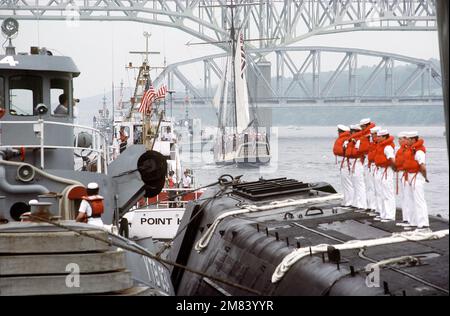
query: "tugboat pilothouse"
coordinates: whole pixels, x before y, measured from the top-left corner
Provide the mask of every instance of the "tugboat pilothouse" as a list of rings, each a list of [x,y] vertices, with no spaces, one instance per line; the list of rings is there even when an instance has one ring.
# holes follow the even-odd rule
[[[173,294],[167,268],[152,258],[152,249],[145,249],[117,234],[120,214],[126,211],[144,195],[148,195],[146,184],[159,177],[151,168],[142,167],[148,163],[149,152],[141,145],[132,145],[116,159],[110,163],[109,142],[98,129],[74,124],[75,105],[73,87],[73,79],[79,76],[80,72],[70,57],[56,56],[44,48],[32,47],[29,52],[16,54],[11,39],[18,31],[18,22],[10,18],[3,22],[2,29],[9,42],[5,55],[0,55],[0,295],[82,294],[161,295]],[[95,187],[99,189],[102,208],[93,208],[87,223],[76,221],[82,200],[88,200],[89,190]],[[66,286],[66,275],[71,271],[80,271],[80,286]],[[89,166],[76,171],[74,161],[89,154]],[[154,169],[159,170],[165,166],[163,162]]]

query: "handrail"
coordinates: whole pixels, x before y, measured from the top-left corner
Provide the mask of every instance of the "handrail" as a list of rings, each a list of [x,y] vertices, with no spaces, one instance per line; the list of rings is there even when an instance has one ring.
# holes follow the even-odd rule
[[[156,208],[158,208],[162,206],[166,207],[172,204],[181,204],[183,209],[190,200],[186,201],[180,200],[164,200],[160,201],[159,199],[159,195],[163,192],[168,192],[172,191],[177,192],[184,192],[182,191],[190,192],[194,194],[194,198],[196,201],[199,197],[199,196],[204,192],[200,190],[196,190],[195,188],[163,188],[161,192],[161,193],[154,197],[156,200],[153,204],[149,204],[149,203],[150,198],[145,199],[147,204],[152,205]]]
[[[40,148],[41,162],[41,169],[45,169],[45,162],[44,149],[55,149],[78,150],[83,150],[88,149],[98,155],[97,173],[103,173],[107,174],[107,165],[109,161],[109,147],[107,144],[105,136],[101,132],[101,131],[92,127],[77,124],[49,121],[41,119],[33,121],[1,121],[0,126],[3,124],[25,124],[34,125],[39,124],[40,126],[39,145],[23,145],[21,144],[0,146],[0,148],[12,148],[16,147],[29,148]],[[78,146],[78,134],[75,134],[75,146],[45,145],[45,125],[54,125],[70,127],[76,129],[86,130],[91,132],[92,140],[92,145],[88,148]]]

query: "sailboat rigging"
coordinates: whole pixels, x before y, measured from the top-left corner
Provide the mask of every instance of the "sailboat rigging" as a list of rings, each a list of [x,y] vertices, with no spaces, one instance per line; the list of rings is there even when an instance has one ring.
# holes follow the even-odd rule
[[[239,166],[252,167],[256,167],[270,163],[270,149],[266,133],[260,133],[258,130],[257,118],[250,119],[248,87],[246,77],[246,67],[247,65],[244,47],[244,37],[242,31],[236,32],[234,24],[234,14],[233,7],[231,7],[231,25],[230,32],[231,56],[227,57],[224,73],[213,100],[214,105],[218,114],[218,133],[214,150],[214,157],[216,164],[235,164]],[[232,87],[231,105],[228,104],[228,88],[231,83]]]

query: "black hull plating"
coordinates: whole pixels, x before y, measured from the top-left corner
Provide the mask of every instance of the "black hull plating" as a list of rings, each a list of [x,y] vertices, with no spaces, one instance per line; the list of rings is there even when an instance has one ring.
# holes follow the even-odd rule
[[[339,264],[329,258],[328,254],[307,256],[293,265],[279,283],[271,283],[272,273],[284,257],[298,247],[308,247],[320,244],[339,244],[349,240],[379,238],[389,236],[394,232],[402,232],[403,228],[391,223],[374,222],[367,214],[341,209],[336,212],[332,210],[340,205],[340,200],[314,204],[319,209],[309,209],[305,206],[292,209],[279,209],[225,218],[218,226],[208,246],[199,253],[194,250],[194,245],[217,216],[246,203],[256,203],[237,195],[231,194],[214,200],[206,206],[175,243],[170,257],[178,262],[198,269],[215,277],[224,279],[252,289],[263,295],[448,295],[448,236],[442,239],[417,242],[405,242],[361,249],[341,251]],[[178,295],[219,295],[227,292],[232,295],[252,295],[246,291],[214,282],[175,268],[172,272],[172,279]],[[415,265],[394,264],[380,271],[378,286],[369,288],[366,284],[367,279],[366,266],[370,263],[403,256],[419,256],[422,263]],[[281,196],[278,200],[307,198],[327,195],[329,193],[313,191]],[[180,226],[181,228],[196,215],[203,201],[190,205]],[[433,231],[448,229],[448,221],[433,217],[430,222]],[[217,190],[211,189],[203,195],[202,199],[216,194]],[[255,202],[260,205],[268,205],[274,199],[265,199],[263,203]]]

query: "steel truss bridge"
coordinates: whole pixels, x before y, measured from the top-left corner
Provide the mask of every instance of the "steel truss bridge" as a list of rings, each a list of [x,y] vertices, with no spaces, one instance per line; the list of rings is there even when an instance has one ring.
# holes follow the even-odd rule
[[[312,47],[294,47],[288,46],[311,36],[352,31],[436,31],[436,0],[235,0],[238,26],[244,30],[246,39],[258,38],[262,40],[248,42],[248,50],[252,57],[251,69],[260,80],[255,87],[267,85],[265,101],[283,103],[302,101],[348,101],[363,102],[371,99],[389,103],[408,101],[427,101],[442,98],[431,93],[430,82],[440,80],[439,68],[429,62],[401,56],[360,50]],[[0,20],[12,16],[20,20],[132,21],[176,28],[196,37],[201,41],[225,48],[231,19],[230,1],[221,0],[45,0],[0,0]],[[211,96],[211,80],[214,75],[220,75],[220,70],[215,61],[221,55],[213,55],[171,65],[165,74],[169,80],[175,76],[197,100],[205,100]],[[328,81],[321,80],[320,57],[328,51],[343,54],[341,62]],[[378,64],[366,80],[361,81],[356,70],[358,58],[363,55],[380,58]],[[203,61],[203,82],[193,83],[180,69],[181,64]],[[258,60],[269,54],[276,54],[276,82],[273,86],[266,70]],[[396,82],[393,67],[398,62],[414,65],[415,71],[403,82]],[[347,74],[348,87],[346,95],[335,96],[332,91],[342,74]],[[385,93],[381,95],[370,95],[370,90],[383,72]],[[407,95],[410,88],[420,79],[422,84],[420,95]],[[300,51],[309,52],[306,58],[296,64],[292,55]],[[288,85],[281,79],[283,75],[292,76],[293,80]],[[303,93],[296,96],[293,92],[298,85]],[[311,75],[305,76],[308,69]]]
[[[260,78],[257,84],[250,85],[250,96],[257,97],[258,102],[273,104],[306,103],[354,103],[358,104],[421,103],[442,103],[442,93],[433,91],[433,85],[441,88],[441,79],[440,66],[431,61],[416,59],[400,55],[384,53],[366,50],[329,47],[284,47],[273,50],[267,49],[249,50],[250,56],[249,78]],[[163,82],[168,82],[170,88],[182,84],[192,97],[191,101],[199,103],[211,100],[215,87],[211,84],[213,75],[218,79],[222,77],[222,71],[219,65],[228,54],[223,53],[193,59],[169,65],[155,80],[155,86]],[[267,81],[267,68],[270,64],[257,62],[251,57],[255,52],[262,53],[275,54],[276,60],[276,73],[275,82]],[[337,68],[333,71],[327,72],[327,76],[322,79],[321,60],[329,54],[340,57]],[[197,73],[203,73],[203,89],[199,89],[193,85],[193,81],[182,67],[190,65],[189,72],[195,67]],[[376,66],[367,68],[363,76],[358,69],[358,62],[359,58],[373,58]],[[408,66],[408,76],[400,79],[395,73]],[[295,53],[303,53],[303,58],[295,58]],[[341,91],[338,95],[333,91],[337,88]],[[405,67],[395,68],[396,64]]]

